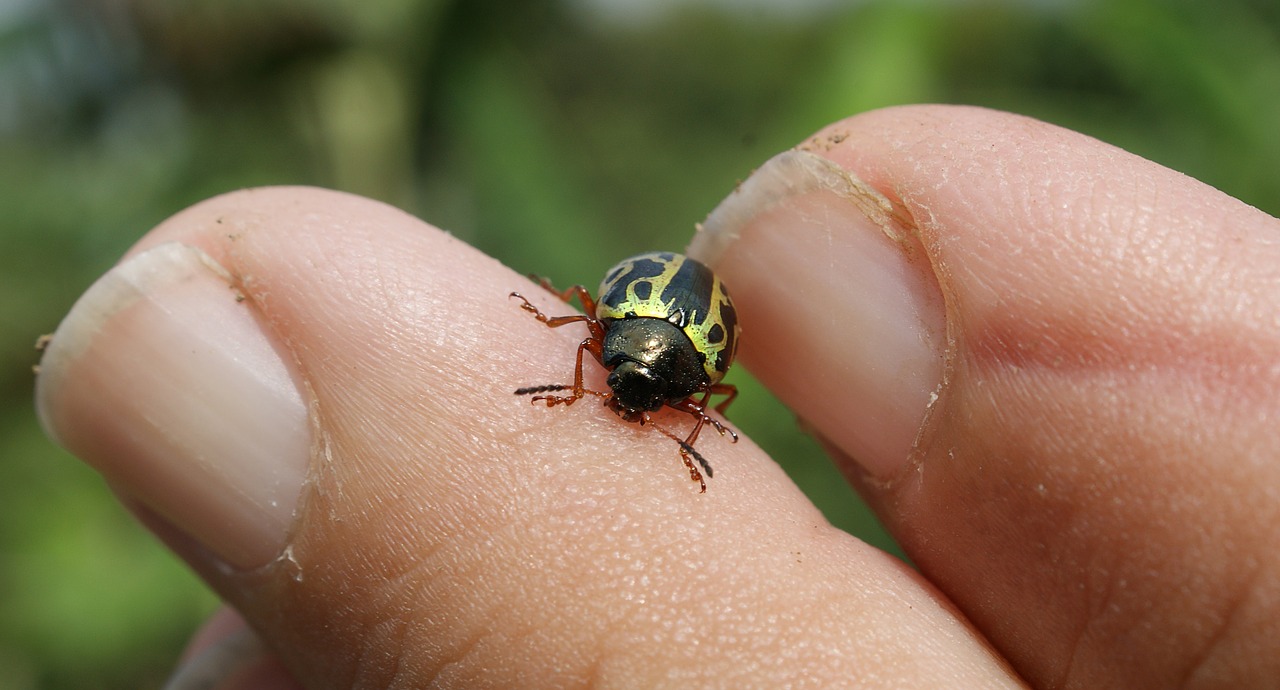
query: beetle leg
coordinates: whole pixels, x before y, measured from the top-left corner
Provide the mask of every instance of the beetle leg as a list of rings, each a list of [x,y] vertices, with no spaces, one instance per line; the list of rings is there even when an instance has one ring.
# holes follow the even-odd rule
[[[695,426],[683,442],[691,447],[696,441],[704,424],[710,424],[722,436],[728,436],[732,442],[736,443],[738,439],[738,434],[715,418],[706,413],[707,403],[712,394],[718,392],[715,385],[707,389],[700,400],[695,402],[692,397],[675,403],[667,404],[674,409],[687,413],[697,419]]]
[[[589,336],[581,342],[577,348],[574,383],[572,387],[572,394],[567,396],[550,396],[538,395],[531,399],[531,403],[535,404],[540,401],[545,401],[548,408],[559,404],[570,405],[588,394],[603,395],[595,391],[585,388],[583,381],[583,351],[589,351],[598,361],[602,356],[602,346],[601,341]],[[553,387],[536,387],[548,390],[567,390],[570,386],[558,385]],[[517,395],[522,390],[529,392],[543,392],[531,389],[519,389]]]
[[[729,435],[731,442],[738,442],[738,435],[733,430],[728,428],[716,419],[705,414],[706,404],[711,395],[727,395],[726,399],[717,404],[714,409],[723,416],[729,404],[737,397],[738,393],[736,386],[729,384],[713,384],[708,390],[702,402],[702,414],[703,420],[711,424],[721,436]]]
[[[557,294],[565,303],[571,303],[572,296],[577,296],[583,307],[584,312],[588,314],[594,314],[596,310],[596,305],[594,300],[586,288],[580,285],[575,285]]]
[[[595,303],[580,285],[570,289],[582,290],[580,297],[588,314],[582,314],[553,317],[548,316],[531,303],[521,294],[517,292],[510,293],[509,297],[521,300],[520,308],[534,315],[537,320],[551,328],[555,328],[569,324],[581,322],[586,324],[593,337],[602,341],[604,337],[604,328],[602,323],[591,314],[595,312]]]
[[[715,406],[716,411],[724,415],[730,403],[736,399],[738,392],[736,386],[729,384],[718,383],[712,385],[709,392],[714,395],[726,395],[727,397]]]
[[[709,416],[704,416],[701,420],[712,425],[722,437],[727,436],[731,443],[736,443],[739,438],[736,432],[713,417]]]
[[[642,425],[648,425],[679,444],[679,451],[683,462],[689,471],[691,480],[700,483],[700,493],[706,493],[706,484],[700,471],[693,461],[696,460],[705,472],[707,477],[713,477],[712,468],[702,455],[689,444],[664,427],[652,421],[652,417],[646,411],[638,422]]]
[[[698,482],[700,489],[700,493],[706,493],[707,488],[705,481],[698,470],[690,460],[690,455],[697,459],[698,463],[702,465],[707,472],[707,476],[711,477],[711,470],[709,465],[704,458],[691,447],[681,443],[680,452],[683,461],[690,473],[691,480]]]
[[[523,303],[519,306],[524,310],[534,315],[537,320],[545,324],[549,327],[554,328],[572,323],[594,321],[593,317],[585,315],[574,315],[555,317],[549,317],[535,306],[526,298],[518,292],[513,292],[508,296],[519,299]]]
[[[725,399],[715,406],[715,410],[722,415],[724,415],[729,404],[736,399],[738,392],[736,386],[729,384],[718,384],[711,385],[707,393],[707,400],[712,395],[727,395]],[[717,420],[710,417],[704,418],[714,426],[721,436],[728,435],[733,443],[738,442],[738,435],[733,430],[726,427]]]
[[[687,438],[683,441],[683,445],[691,448],[696,441],[704,424],[709,420],[713,422],[719,428],[722,436],[724,432],[722,427],[705,413],[706,407],[711,394],[710,388],[703,395],[701,400],[690,405],[691,409],[685,410],[690,414],[697,416],[697,421]],[[687,398],[685,402],[689,402],[692,400]]]
[[[528,277],[535,281],[544,289],[553,294],[566,303],[570,303],[574,296],[578,297],[586,313],[591,314],[595,313],[595,303],[587,289],[581,285],[574,285],[562,291],[555,288],[548,278],[530,274]]]

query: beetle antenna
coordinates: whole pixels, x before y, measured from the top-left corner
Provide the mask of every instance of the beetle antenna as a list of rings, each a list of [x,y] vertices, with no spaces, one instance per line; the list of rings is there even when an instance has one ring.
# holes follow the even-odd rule
[[[694,458],[702,468],[708,478],[713,478],[713,470],[705,458],[690,445],[681,440],[679,443],[682,451],[686,452]]]
[[[561,391],[571,389],[573,385],[557,384],[544,385],[520,388],[514,391],[514,395],[525,395],[548,392]]]

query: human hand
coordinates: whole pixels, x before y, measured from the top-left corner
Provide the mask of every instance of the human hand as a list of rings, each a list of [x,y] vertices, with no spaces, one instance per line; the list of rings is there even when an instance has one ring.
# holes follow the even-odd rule
[[[380,203],[314,189],[265,189],[226,194],[180,213],[149,234],[79,303],[47,349],[36,395],[43,422],[60,443],[100,470],[142,518],[246,618],[283,665],[264,662],[254,687],[317,687],[968,687],[1269,687],[1280,677],[1280,453],[1276,429],[1280,367],[1280,222],[1200,183],[1080,135],[1015,116],[965,108],[913,107],[871,112],[834,125],[758,171],[710,217],[689,252],[711,264],[732,289],[744,329],[739,359],[810,425],[917,565],[920,573],[834,529],[746,435],[738,445],[703,435],[718,472],[700,496],[669,441],[588,404],[548,412],[511,395],[520,384],[564,380],[579,332],[541,327],[505,299],[513,288],[558,311],[555,298],[453,238]]]

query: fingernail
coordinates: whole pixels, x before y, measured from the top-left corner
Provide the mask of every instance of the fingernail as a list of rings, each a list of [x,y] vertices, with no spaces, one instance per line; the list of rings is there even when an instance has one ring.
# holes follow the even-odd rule
[[[930,405],[936,400],[943,374],[945,315],[939,284],[909,221],[887,198],[827,158],[796,149],[770,159],[709,215],[688,251],[717,269],[733,294],[742,326],[741,355],[747,366],[810,426],[876,478],[890,479],[906,467]]]
[[[51,338],[42,358],[36,389],[37,410],[47,433],[65,448],[98,470],[115,489],[137,500],[235,567],[248,568],[268,563],[282,551],[308,465],[310,440],[306,406],[285,360],[266,334],[251,302],[244,299],[225,270],[200,250],[180,244],[164,244],[137,255],[109,271],[82,296]]]

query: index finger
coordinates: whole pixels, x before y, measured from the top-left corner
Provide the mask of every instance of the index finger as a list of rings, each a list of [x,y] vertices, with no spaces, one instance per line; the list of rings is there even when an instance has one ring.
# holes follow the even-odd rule
[[[91,291],[82,301],[95,329],[73,336],[83,315],[76,310],[54,338],[83,343],[61,359],[41,398],[47,424],[121,490],[171,524],[168,540],[258,630],[299,678],[315,685],[468,683],[529,687],[587,683],[684,686],[811,685],[1013,685],[1017,682],[943,598],[905,566],[831,528],[770,460],[745,438],[738,445],[707,437],[705,451],[719,470],[707,493],[699,494],[681,465],[673,442],[588,403],[550,410],[531,406],[513,389],[569,377],[581,332],[545,328],[506,296],[518,289],[547,311],[565,307],[510,270],[448,235],[382,204],[317,189],[248,190],[216,198],[176,215],[146,238],[112,274],[144,274],[123,304]],[[236,549],[244,521],[218,519],[241,503],[208,500],[207,492],[256,494],[240,473],[213,474],[217,482],[165,482],[198,467],[238,464],[234,449],[257,448],[253,434],[285,433],[270,426],[225,422],[255,418],[262,399],[209,394],[255,358],[203,358],[212,369],[187,366],[188,338],[199,336],[200,350],[240,347],[229,339],[254,323],[285,358],[307,412],[310,443],[273,443],[272,447],[308,449],[306,480],[270,563],[250,562],[271,541],[260,524],[252,522],[254,550]],[[196,290],[228,310],[247,309],[251,317],[224,329],[217,314],[158,329],[154,323],[180,315]],[[207,401],[194,428],[180,412],[194,390]],[[592,385],[603,386],[598,368],[589,371]]]

